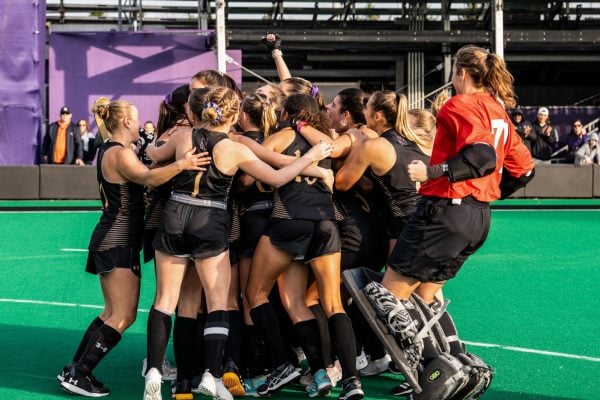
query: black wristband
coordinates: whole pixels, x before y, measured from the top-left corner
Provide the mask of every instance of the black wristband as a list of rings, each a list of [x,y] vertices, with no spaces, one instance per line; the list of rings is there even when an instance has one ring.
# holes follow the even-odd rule
[[[439,178],[446,174],[446,171],[444,171],[444,163],[440,163],[432,166],[427,166],[427,176],[428,180],[431,180]]]

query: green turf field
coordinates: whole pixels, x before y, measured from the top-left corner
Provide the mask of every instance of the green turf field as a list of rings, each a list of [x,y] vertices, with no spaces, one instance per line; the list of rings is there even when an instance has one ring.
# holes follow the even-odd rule
[[[492,229],[484,247],[466,263],[458,277],[448,284],[444,292],[452,301],[450,308],[462,338],[470,344],[469,349],[482,357],[496,369],[495,380],[483,399],[505,400],[600,399],[600,304],[598,297],[600,286],[600,210],[531,210],[521,211],[498,208],[493,213]],[[45,399],[73,398],[59,389],[55,376],[70,358],[84,330],[101,309],[102,299],[96,277],[83,272],[89,236],[99,216],[97,211],[61,211],[61,207],[95,207],[99,202],[1,202],[0,209],[25,206],[36,207],[49,203],[56,211],[0,212],[0,230],[2,234],[0,255],[0,399]],[[145,355],[145,332],[147,311],[151,305],[154,287],[152,265],[145,265],[138,320],[124,336],[120,344],[97,368],[96,375],[110,387],[112,399],[142,399],[143,381],[140,375],[141,360]],[[364,379],[363,384],[369,399],[393,398],[388,391],[400,379],[390,374],[381,377]],[[275,399],[307,399],[299,386],[271,397]],[[551,201],[551,205],[598,205],[598,201],[580,202]],[[164,399],[170,398],[165,384]],[[501,204],[517,205],[519,200]],[[328,398],[337,398],[338,390]]]

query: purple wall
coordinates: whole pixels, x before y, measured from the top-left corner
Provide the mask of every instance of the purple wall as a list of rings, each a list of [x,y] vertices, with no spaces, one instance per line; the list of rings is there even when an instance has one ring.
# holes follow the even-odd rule
[[[45,10],[46,4],[45,0],[1,0],[0,5],[1,22],[0,27],[0,165],[32,165],[36,163],[37,145],[41,132],[43,113],[42,90],[44,83]]]
[[[49,105],[48,116],[50,123],[59,119],[59,110],[64,105],[68,105],[73,111],[73,120],[86,118],[95,132],[96,128],[90,110],[93,101],[102,96],[130,101],[139,108],[141,122],[148,120],[157,121],[159,105],[165,95],[180,85],[188,83],[192,75],[202,69],[217,69],[216,54],[206,46],[207,39],[213,32],[188,33],[180,32],[173,33],[141,32],[104,32],[100,33],[55,33],[50,35],[49,68]],[[228,72],[241,87],[241,68],[228,64]],[[228,55],[241,64],[241,50],[227,50]]]

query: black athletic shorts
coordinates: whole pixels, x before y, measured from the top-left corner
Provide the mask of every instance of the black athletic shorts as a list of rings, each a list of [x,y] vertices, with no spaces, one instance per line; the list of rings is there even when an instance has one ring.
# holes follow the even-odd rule
[[[389,241],[386,228],[375,216],[358,215],[356,216],[345,216],[342,221],[338,221],[338,225],[341,238],[341,266],[342,270],[360,267],[366,267],[377,271],[381,271],[387,259]]]
[[[162,221],[153,243],[155,249],[164,253],[179,257],[186,257],[202,259],[209,258],[228,250],[228,234],[230,219],[228,212],[224,209],[191,205],[169,200],[165,207]]]
[[[138,248],[120,246],[101,251],[89,250],[86,266],[86,272],[94,274],[101,274],[110,272],[116,268],[129,268],[136,276],[141,277],[140,258],[140,249]]]
[[[249,258],[253,256],[257,244],[260,238],[266,231],[268,226],[269,226],[272,209],[263,209],[265,210],[249,211],[240,216],[241,236],[239,242],[239,253],[240,257],[245,257]]]
[[[314,220],[303,220],[273,219],[270,227],[265,234],[269,236],[272,244],[282,250],[294,255],[297,260],[308,262],[315,258],[333,253],[340,252],[341,244],[339,233],[336,221],[330,220],[312,221]]]
[[[489,231],[491,215],[488,203],[482,203],[471,197],[463,198],[460,204],[454,204],[452,199],[426,197],[421,200],[415,213],[409,220],[401,234],[386,264],[395,271],[402,275],[414,278],[422,282],[442,282],[454,277],[467,258],[471,255],[484,243]]]

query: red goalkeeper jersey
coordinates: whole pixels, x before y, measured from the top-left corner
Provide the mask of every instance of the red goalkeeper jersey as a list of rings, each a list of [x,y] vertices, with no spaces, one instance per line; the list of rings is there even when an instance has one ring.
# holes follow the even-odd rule
[[[443,162],[457,155],[465,146],[476,143],[485,143],[494,147],[497,159],[495,171],[487,176],[456,182],[450,182],[446,176],[423,183],[419,191],[421,195],[456,199],[465,197],[470,195],[482,202],[490,202],[500,197],[500,191],[499,187],[504,167],[513,177],[520,177],[533,169],[534,162],[529,151],[522,142],[502,104],[494,98],[491,94],[482,92],[473,94],[460,94],[453,97],[444,104],[437,116],[437,130],[431,158],[430,165],[435,165]]]

